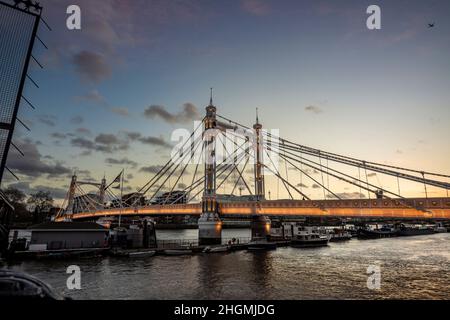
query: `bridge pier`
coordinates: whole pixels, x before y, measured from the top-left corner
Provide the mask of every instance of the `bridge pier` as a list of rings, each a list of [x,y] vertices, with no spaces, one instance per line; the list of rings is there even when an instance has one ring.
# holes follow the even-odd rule
[[[199,233],[198,238],[199,236],[199,245],[220,245],[222,240],[222,222],[217,214],[209,213],[203,213],[200,218],[198,222]]]
[[[264,239],[265,240],[267,240],[270,235],[271,221],[267,216],[261,215],[253,215],[251,219],[251,233],[252,241]]]

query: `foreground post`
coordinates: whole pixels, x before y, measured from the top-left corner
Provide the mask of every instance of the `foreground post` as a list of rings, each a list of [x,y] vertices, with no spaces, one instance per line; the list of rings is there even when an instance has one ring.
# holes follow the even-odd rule
[[[204,245],[221,244],[222,223],[218,215],[218,206],[216,196],[216,167],[215,144],[215,134],[217,126],[216,115],[216,108],[213,104],[211,93],[210,103],[206,108],[205,128],[204,132],[205,168],[205,181],[204,192],[202,202],[202,214],[198,222],[199,232],[199,244]]]

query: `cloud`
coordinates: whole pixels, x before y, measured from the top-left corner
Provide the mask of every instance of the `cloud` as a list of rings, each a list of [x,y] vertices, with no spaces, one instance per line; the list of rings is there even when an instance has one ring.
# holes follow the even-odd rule
[[[158,146],[166,148],[171,148],[173,147],[162,138],[158,137],[149,136],[147,137],[143,137],[137,140],[141,142],[141,143],[151,145]]]
[[[122,116],[129,116],[129,110],[126,108],[115,107],[110,109],[112,112]]]
[[[107,153],[112,153],[114,152],[128,150],[132,142],[138,142],[149,145],[166,148],[171,148],[172,146],[161,137],[155,137],[151,136],[145,137],[137,132],[121,132],[118,134],[99,133],[93,140],[82,137],[76,137],[71,140],[71,145],[84,150],[82,155],[89,155],[91,151]]]
[[[124,132],[124,133],[128,139],[132,141],[136,141],[140,142],[144,144],[158,146],[166,148],[172,148],[172,146],[161,137],[157,137],[151,136],[145,137],[140,134],[141,133],[135,132]]]
[[[94,181],[96,180],[92,178],[91,173],[89,170],[81,170],[78,168],[74,168],[76,169],[75,171],[78,177],[81,177],[83,181]]]
[[[138,140],[142,135],[140,133],[136,132],[124,132],[127,137],[131,140]]]
[[[70,122],[73,124],[81,124],[84,120],[82,116],[76,116],[72,118],[71,118]]]
[[[111,134],[100,134],[95,138],[95,142],[100,144],[107,145],[111,145],[118,144],[119,142],[119,140],[115,135]]]
[[[94,52],[83,50],[73,56],[72,62],[75,66],[75,70],[78,74],[83,82],[98,83],[108,78],[112,75],[112,71],[110,66],[106,62],[104,55]]]
[[[129,149],[129,144],[127,140],[126,139],[122,139],[115,135],[111,134],[100,134],[96,136],[94,140],[95,144],[95,150],[100,151],[107,153],[111,153],[115,151],[125,150]]]
[[[156,174],[157,173],[162,169],[162,166],[156,165],[152,165],[150,166],[142,167],[139,171],[141,172],[152,173]]]
[[[35,178],[46,174],[49,177],[57,177],[61,175],[65,175],[70,174],[72,170],[65,166],[60,162],[54,162],[52,163],[44,161],[42,156],[38,150],[35,143],[28,139],[23,140],[17,140],[16,143],[18,147],[25,155],[25,157],[21,156],[18,152],[12,150],[9,155],[7,164],[10,169],[17,174]]]
[[[101,95],[99,91],[95,89],[93,90],[92,90],[85,95],[81,96],[77,96],[76,99],[81,101],[85,101],[93,103],[104,106],[108,105],[107,104],[105,97]]]
[[[121,116],[129,116],[129,111],[127,108],[123,107],[111,107],[107,100],[98,90],[94,89],[89,92],[85,95],[81,96],[77,96],[76,99],[79,101],[83,101],[95,104],[101,107],[106,109],[111,112]]]
[[[271,9],[267,1],[261,0],[242,0],[241,3],[242,9],[246,12],[253,15],[258,16],[264,16],[269,14],[271,10]]]
[[[67,135],[62,133],[54,132],[56,133],[52,133],[50,136],[55,139],[59,140],[63,140],[67,138]]]
[[[308,186],[302,183],[300,183],[295,186],[299,187],[304,188],[310,188]]]
[[[137,167],[138,163],[128,159],[129,158],[116,159],[112,158],[108,158],[104,161],[108,164],[113,165],[127,165],[132,167],[133,168]],[[130,177],[129,179],[131,179]]]
[[[43,114],[45,115],[40,115],[38,118],[39,121],[44,124],[50,127],[54,127],[56,124],[57,118],[55,116],[51,115],[47,115]]]
[[[73,146],[78,147],[84,149],[95,150],[95,143],[89,140],[84,138],[79,137],[71,140],[72,147]]]
[[[315,114],[319,114],[323,112],[323,110],[319,107],[311,105],[306,107],[305,106],[305,111],[314,113]]]
[[[317,184],[313,184],[312,187],[314,189],[319,189],[322,187]]]
[[[91,131],[89,129],[82,127],[76,129],[76,133],[80,134],[84,134],[89,135],[91,134]]]
[[[19,190],[23,192],[28,196],[35,193],[39,191],[49,192],[53,199],[64,199],[66,196],[68,190],[63,188],[52,187],[46,186],[41,185],[33,186],[28,182],[20,182],[16,183],[12,183],[8,185],[8,186]]]
[[[362,199],[367,197],[363,194],[358,192],[345,192],[343,193],[336,193],[337,196],[342,199]],[[327,194],[327,198],[335,198],[335,196],[331,194]]]
[[[377,173],[370,173],[366,175],[369,177],[373,177],[377,176]]]
[[[167,111],[165,107],[160,105],[153,105],[146,108],[144,112],[144,116],[151,119],[159,118],[170,124],[181,123],[185,123],[194,120],[199,119],[199,115],[198,110],[196,106],[190,103],[185,103],[181,111],[177,113],[171,113]]]

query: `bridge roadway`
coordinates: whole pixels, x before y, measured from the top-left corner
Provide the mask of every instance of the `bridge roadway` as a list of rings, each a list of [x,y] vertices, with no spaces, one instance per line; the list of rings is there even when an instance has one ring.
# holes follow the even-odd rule
[[[384,199],[314,200],[309,201],[297,200],[266,200],[258,202],[223,202],[219,204],[219,215],[224,216],[249,216],[253,215],[309,217],[338,217],[361,218],[386,218],[409,219],[450,219],[450,198],[416,198],[412,199]],[[74,220],[89,219],[112,216],[153,216],[176,215],[200,215],[202,211],[201,203],[193,204],[156,205],[141,207],[131,207],[119,209],[106,209],[89,212],[75,213],[66,217]],[[56,220],[62,221],[63,217]]]

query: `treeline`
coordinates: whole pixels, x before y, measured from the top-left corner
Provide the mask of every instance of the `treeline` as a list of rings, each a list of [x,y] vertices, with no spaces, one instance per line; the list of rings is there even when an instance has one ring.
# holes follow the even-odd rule
[[[50,191],[38,191],[32,194],[28,195],[16,188],[10,187],[3,190],[3,193],[7,198],[10,203],[15,209],[10,222],[12,227],[26,227],[30,225],[41,223],[50,220],[51,216],[58,210],[54,206],[54,201]]]

